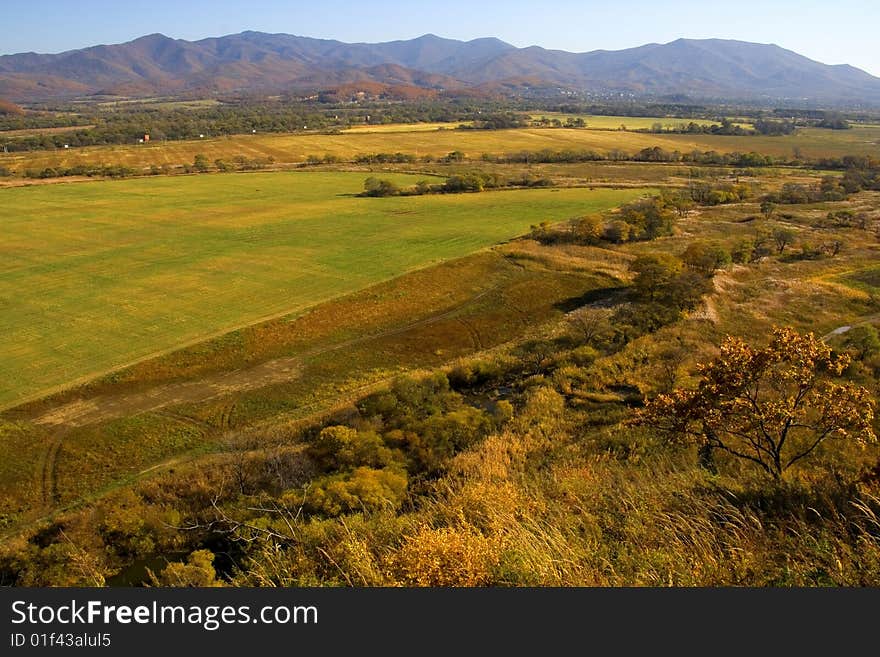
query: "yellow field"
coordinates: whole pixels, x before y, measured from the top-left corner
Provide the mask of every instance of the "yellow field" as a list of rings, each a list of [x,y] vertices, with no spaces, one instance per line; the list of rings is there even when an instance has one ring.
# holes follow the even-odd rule
[[[345,134],[353,134],[376,133],[382,134],[406,132],[429,132],[441,130],[449,130],[456,129],[461,125],[472,125],[472,121],[464,121],[460,122],[445,122],[402,124],[366,125],[355,126],[340,131]]]
[[[23,137],[44,135],[61,134],[74,132],[80,130],[86,130],[96,127],[93,125],[84,125],[84,126],[41,128],[32,128],[16,130],[10,130],[0,131],[0,137]]]
[[[213,99],[185,100],[178,100],[159,98],[151,99],[131,99],[107,101],[98,104],[98,106],[104,109],[115,109],[119,107],[126,108],[133,106],[145,105],[152,108],[171,109],[202,109],[219,105],[220,101]]]
[[[717,125],[717,121],[702,119],[684,119],[665,117],[642,117],[575,114],[569,114],[558,112],[544,112],[530,115],[532,120],[538,120],[542,118],[557,119],[564,122],[569,119],[582,118],[586,123],[587,129],[604,130],[617,130],[621,129],[632,130],[650,129],[658,122],[666,128],[675,128],[682,124],[695,123],[702,126]],[[752,123],[735,121],[734,124],[746,128],[752,128]]]
[[[240,155],[250,158],[272,158],[279,164],[303,163],[309,155],[321,156],[328,154],[343,158],[351,158],[359,154],[400,152],[420,157],[426,156],[441,157],[452,151],[461,151],[476,160],[484,153],[499,154],[527,150],[593,150],[604,153],[614,150],[633,153],[641,149],[657,146],[672,151],[758,152],[771,155],[791,157],[796,151],[805,157],[837,157],[848,154],[868,154],[880,156],[880,129],[860,127],[845,131],[835,131],[815,128],[798,130],[795,135],[778,137],[749,136],[745,137],[707,135],[659,135],[621,131],[539,128],[494,131],[470,130],[419,130],[395,131],[401,127],[383,126],[383,132],[356,131],[350,134],[274,134],[242,135],[185,141],[123,146],[105,146],[63,150],[0,154],[0,165],[16,170],[101,163],[143,167],[192,163],[195,154],[203,153],[212,161],[217,158],[230,159]]]

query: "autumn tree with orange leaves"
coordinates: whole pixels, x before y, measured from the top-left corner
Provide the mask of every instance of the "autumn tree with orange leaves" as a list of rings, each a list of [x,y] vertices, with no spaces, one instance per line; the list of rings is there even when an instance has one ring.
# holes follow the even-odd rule
[[[811,333],[803,335],[790,328],[773,330],[773,339],[766,348],[754,348],[738,338],[727,337],[716,360],[699,367],[700,380],[696,389],[679,389],[653,399],[638,415],[634,422],[664,430],[672,439],[699,444],[702,465],[714,469],[713,452],[717,449],[753,463],[773,479],[779,480],[786,470],[815,452],[822,443],[831,439],[856,441],[863,444],[877,440],[872,428],[874,401],[866,388],[838,380],[851,361],[847,354],[834,355],[829,347]]]

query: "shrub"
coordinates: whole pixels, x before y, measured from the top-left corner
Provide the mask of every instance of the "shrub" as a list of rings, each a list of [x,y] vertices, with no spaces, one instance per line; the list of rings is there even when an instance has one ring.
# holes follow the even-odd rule
[[[171,563],[162,570],[158,576],[151,575],[153,585],[163,587],[219,587],[224,585],[221,581],[217,581],[215,569],[213,565],[214,555],[210,550],[197,550],[190,554],[185,564],[179,562]]]
[[[404,544],[391,560],[396,577],[402,584],[410,586],[431,586],[464,587],[484,586],[491,583],[493,569],[499,561],[498,543],[469,527],[432,529],[427,527],[406,538]]]
[[[393,181],[372,177],[368,177],[364,183],[364,190],[363,195],[369,197],[386,197],[400,195],[401,191],[399,187]]]
[[[456,366],[449,372],[448,377],[451,388],[455,390],[477,387],[497,379],[501,374],[501,368],[496,362],[489,360],[482,360]]]
[[[331,426],[323,429],[310,445],[309,453],[320,465],[328,469],[345,469],[361,466],[381,468],[403,460],[401,455],[387,447],[380,436],[371,431],[361,432],[345,426]]]
[[[332,517],[358,511],[374,511],[384,508],[398,509],[406,497],[407,485],[407,477],[405,473],[393,468],[375,469],[367,467],[358,467],[350,475],[335,475],[319,479],[307,493],[305,506],[308,511]]]
[[[491,418],[482,410],[471,407],[466,407],[459,410],[444,414],[436,414],[413,426],[412,431],[406,434],[406,450],[412,461],[411,471],[434,473],[440,471],[455,453],[468,447],[487,434],[492,426]]]

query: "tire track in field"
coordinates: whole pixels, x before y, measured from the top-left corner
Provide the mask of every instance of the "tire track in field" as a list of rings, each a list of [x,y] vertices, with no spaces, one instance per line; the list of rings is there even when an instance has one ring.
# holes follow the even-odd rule
[[[65,436],[76,426],[84,426],[101,421],[104,417],[89,414],[100,412],[104,404],[99,398],[75,401],[45,413],[36,420],[45,419],[54,413],[59,421],[42,423],[52,426],[52,441],[47,450],[41,471],[43,500],[52,513],[78,506],[83,498],[61,505],[57,479],[57,470]],[[287,421],[308,423],[325,416],[352,403],[364,395],[379,390],[399,376],[394,374],[356,386],[331,399],[320,399],[304,404],[291,411],[244,428],[245,431],[258,431],[266,424]],[[406,325],[353,339],[308,352],[299,357],[313,356],[397,335],[452,318],[462,310],[501,288],[504,282],[500,282],[476,295],[442,312]],[[176,399],[162,400],[156,394],[154,398],[160,405],[152,409],[138,411],[132,414],[151,412],[206,431],[210,431],[221,437],[232,429],[232,420],[236,404],[233,399],[219,411],[218,426],[163,407],[175,404]],[[178,454],[144,469],[135,476],[141,477],[199,457],[192,454]],[[119,413],[110,417],[120,417],[125,403],[111,399],[108,403],[111,410]],[[0,535],[0,541],[22,529],[20,525],[13,530]],[[50,516],[44,516],[33,522],[43,521]],[[73,412],[64,408],[74,406]]]
[[[63,447],[63,441],[68,431],[66,428],[51,434],[51,442],[45,453],[41,469],[41,480],[40,485],[41,491],[41,495],[44,505],[49,507],[53,507],[57,505],[60,497],[58,487],[58,480],[57,473],[58,469],[59,457]]]
[[[155,410],[153,414],[190,426],[194,427],[201,431],[205,436],[218,431],[218,427],[212,425],[197,418],[165,409]]]
[[[235,401],[225,405],[220,415],[219,427],[222,432],[224,432],[232,428],[232,415],[235,409]]]
[[[480,351],[484,349],[484,347],[478,330],[469,322],[463,318],[458,318],[458,322],[464,327],[471,337],[471,341],[475,350]]]

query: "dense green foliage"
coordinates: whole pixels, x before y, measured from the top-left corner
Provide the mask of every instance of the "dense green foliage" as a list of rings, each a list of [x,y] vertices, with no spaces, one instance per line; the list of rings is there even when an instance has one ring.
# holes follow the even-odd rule
[[[526,174],[514,179],[505,179],[498,174],[485,172],[478,170],[474,170],[467,173],[453,175],[447,178],[445,182],[435,184],[425,180],[421,180],[411,187],[402,188],[393,181],[374,177],[370,177],[365,180],[362,196],[373,197],[408,196],[417,196],[427,194],[480,192],[493,189],[512,188],[528,188],[553,187],[553,181],[547,178],[531,176]]]

